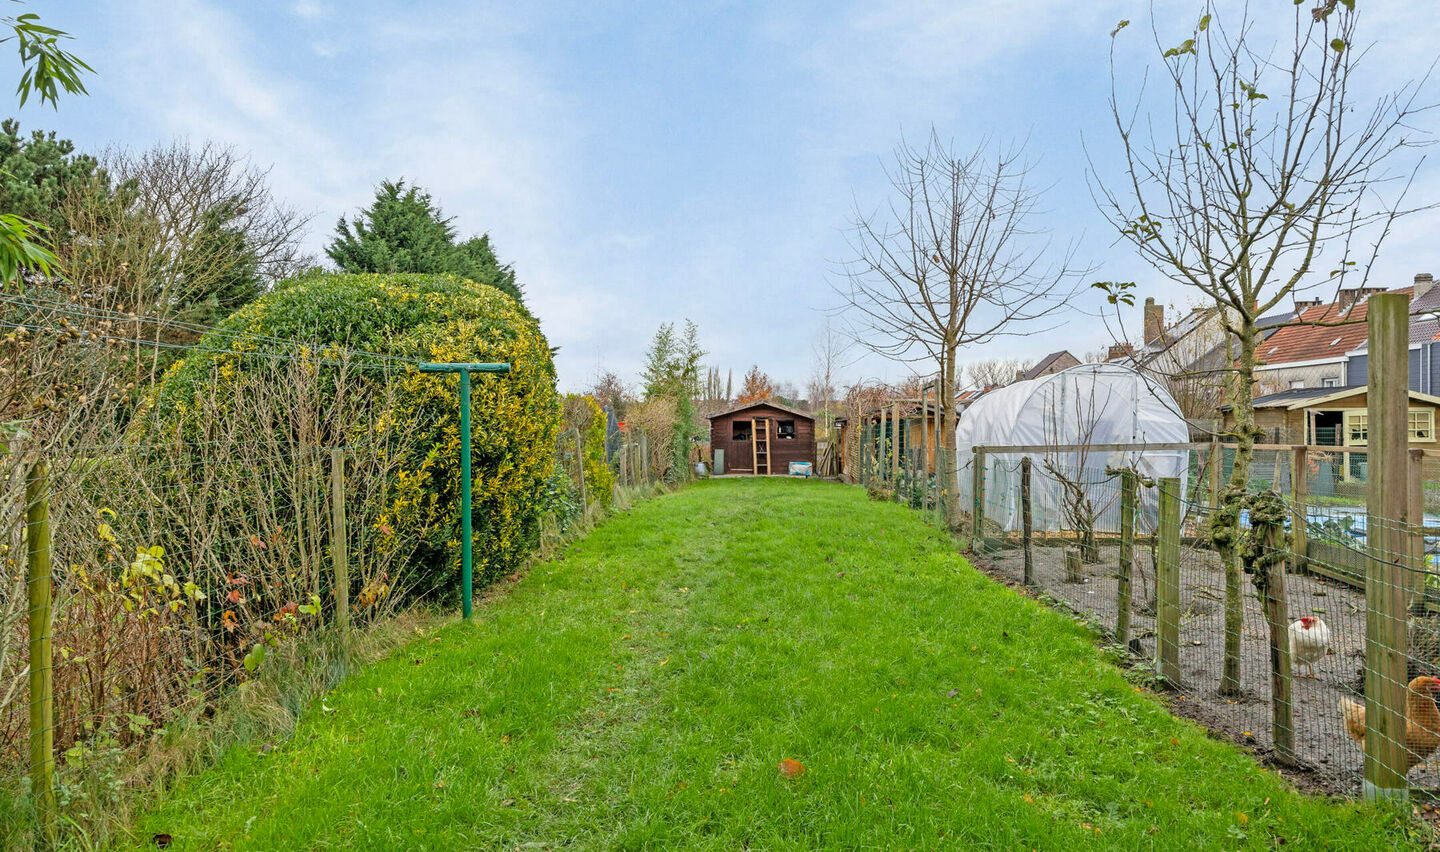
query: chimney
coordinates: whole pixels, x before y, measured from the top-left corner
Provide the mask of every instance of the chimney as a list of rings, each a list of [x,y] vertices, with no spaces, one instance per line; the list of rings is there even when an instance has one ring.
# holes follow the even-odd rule
[[[1306,310],[1313,307],[1317,307],[1323,304],[1323,299],[1319,298],[1312,298],[1310,299],[1296,299],[1294,303],[1294,310],[1297,316]]]
[[[1129,343],[1124,344],[1111,344],[1108,349],[1106,359],[1107,362],[1115,361],[1133,355],[1133,349]]]
[[[1362,289],[1339,290],[1338,295],[1338,305],[1341,312],[1347,311],[1351,306],[1361,299]]]
[[[1157,305],[1153,297],[1146,297],[1144,309],[1144,326],[1143,333],[1145,345],[1149,345],[1159,340],[1162,334],[1164,321],[1164,310],[1163,305]]]
[[[1412,301],[1417,301],[1429,291],[1434,285],[1433,275],[1429,273],[1420,273],[1415,275],[1414,280]]]

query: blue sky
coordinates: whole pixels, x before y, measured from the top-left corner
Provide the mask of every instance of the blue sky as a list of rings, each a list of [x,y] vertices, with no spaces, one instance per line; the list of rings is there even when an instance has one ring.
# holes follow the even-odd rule
[[[513,262],[558,356],[562,389],[583,388],[602,365],[633,382],[650,336],[660,321],[695,319],[711,361],[740,375],[751,364],[803,386],[838,264],[850,256],[842,233],[857,204],[868,210],[886,199],[882,162],[901,137],[936,131],[965,150],[985,138],[1028,139],[1038,182],[1048,185],[1043,222],[1059,244],[1074,242],[1093,279],[1137,280],[1144,294],[1181,306],[1189,298],[1118,246],[1086,190],[1083,138],[1104,178],[1117,178],[1117,143],[1107,110],[1109,32],[1121,17],[1136,20],[1120,50],[1121,66],[1138,75],[1145,59],[1147,3],[1036,0],[910,0],[858,2],[545,3],[179,0],[29,4],[49,22],[75,35],[75,49],[97,69],[89,98],[65,100],[58,112],[27,106],[22,127],[55,129],[86,150],[145,146],[179,137],[232,144],[269,169],[276,195],[314,216],[306,243],[319,255],[338,217],[366,204],[380,179],[404,176],[429,188],[463,234],[489,231],[503,259]],[[1440,44],[1440,20],[1425,2],[1362,0],[1369,12],[1361,34],[1375,43],[1364,78],[1378,90],[1425,70]],[[1083,292],[1054,329],[997,343],[965,357],[1036,357],[1063,347],[1081,355],[1112,342]],[[1438,218],[1429,213],[1406,220],[1388,244],[1375,278],[1397,286],[1419,271],[1440,271],[1431,247]],[[1187,33],[1200,4],[1163,0],[1155,6],[1162,26]],[[911,368],[869,356],[850,365],[846,378],[902,378]],[[1440,201],[1440,182],[1427,165],[1416,191],[1427,202]],[[1290,0],[1256,0],[1254,9],[1288,19]]]

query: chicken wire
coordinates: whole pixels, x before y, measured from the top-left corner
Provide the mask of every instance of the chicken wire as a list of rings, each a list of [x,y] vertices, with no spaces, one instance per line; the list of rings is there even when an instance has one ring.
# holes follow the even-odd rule
[[[1238,572],[1240,624],[1226,624],[1227,581],[1225,568],[1209,537],[1214,485],[1227,486],[1234,462],[1234,447],[1191,452],[1182,485],[1178,586],[1178,677],[1173,684],[1176,711],[1282,765],[1283,771],[1305,787],[1350,795],[1362,794],[1366,758],[1353,720],[1347,731],[1345,704],[1352,716],[1366,705],[1366,675],[1372,675],[1371,691],[1399,682],[1367,667],[1366,568],[1372,558],[1401,572],[1408,616],[1402,630],[1407,674],[1399,687],[1409,691],[1416,677],[1440,676],[1440,583],[1435,562],[1440,525],[1427,515],[1429,530],[1405,525],[1406,552],[1392,555],[1370,540],[1366,528],[1387,523],[1369,518],[1347,498],[1307,501],[1304,507],[1285,498],[1282,531],[1290,532],[1302,517],[1308,535],[1304,555],[1296,553],[1292,536],[1282,538],[1286,646],[1296,651],[1291,664],[1288,731],[1294,754],[1277,753],[1269,624],[1254,575]],[[1041,501],[1034,501],[1029,576],[1035,590],[1115,636],[1120,614],[1120,552],[1117,515],[1102,515],[1091,559],[1067,561],[1066,551],[1081,551],[1076,531]],[[1154,507],[1159,494],[1153,481],[1138,481],[1127,647],[1138,660],[1157,661],[1158,535]],[[1413,789],[1425,791],[1440,787],[1440,765],[1430,739],[1440,744],[1440,714],[1433,699],[1406,697],[1434,720],[1409,726],[1423,735],[1407,777]],[[1016,583],[1025,581],[1025,541],[999,524],[989,524],[977,547],[986,568]],[[1250,493],[1292,493],[1292,454],[1286,450],[1256,451],[1248,479]],[[1087,492],[1108,506],[1120,504],[1120,477],[1109,476],[1086,483]],[[1010,488],[1011,462],[999,453],[986,475],[986,489]],[[1032,493],[1048,473],[1031,460]],[[1249,508],[1241,511],[1241,531],[1251,530]],[[1222,465],[1217,483],[1209,471],[1216,459]],[[1316,465],[1309,466],[1306,484],[1314,484]],[[1372,658],[1380,647],[1372,624]],[[1309,630],[1297,623],[1314,618]],[[1234,655],[1227,679],[1227,654]]]

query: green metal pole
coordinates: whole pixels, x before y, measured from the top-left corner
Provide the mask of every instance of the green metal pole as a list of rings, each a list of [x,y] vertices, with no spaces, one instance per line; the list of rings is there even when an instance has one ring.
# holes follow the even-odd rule
[[[467,621],[472,617],[473,601],[472,551],[472,501],[471,460],[470,371],[460,371],[460,412],[462,489],[461,494],[462,526],[462,615]]]
[[[509,363],[464,363],[454,364],[426,363],[418,366],[420,372],[458,372],[460,377],[461,487],[462,553],[462,616],[470,620],[473,610],[472,533],[471,422],[470,399],[470,372],[508,373],[511,369]]]

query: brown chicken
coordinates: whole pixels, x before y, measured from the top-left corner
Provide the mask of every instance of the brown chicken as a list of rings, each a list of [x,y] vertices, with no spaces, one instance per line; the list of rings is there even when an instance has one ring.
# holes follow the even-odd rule
[[[1427,759],[1440,747],[1440,709],[1435,701],[1440,690],[1440,679],[1421,675],[1409,682],[1407,695],[1406,754],[1405,772]],[[1345,723],[1346,733],[1354,740],[1363,744],[1366,732],[1366,710],[1365,705],[1343,697],[1338,704]]]

